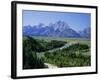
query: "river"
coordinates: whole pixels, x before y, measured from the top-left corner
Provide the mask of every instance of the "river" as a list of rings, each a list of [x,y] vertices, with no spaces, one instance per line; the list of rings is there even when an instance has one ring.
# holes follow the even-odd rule
[[[56,48],[46,51],[46,52],[50,52],[51,53],[57,51],[57,50],[61,50],[70,46],[71,44],[70,43],[66,43],[66,44],[58,48]],[[45,52],[38,52],[37,55],[39,58],[44,57],[44,54]]]
[[[53,52],[59,50],[61,50],[70,46],[71,44],[66,43],[64,46],[57,48],[47,51],[49,52]]]

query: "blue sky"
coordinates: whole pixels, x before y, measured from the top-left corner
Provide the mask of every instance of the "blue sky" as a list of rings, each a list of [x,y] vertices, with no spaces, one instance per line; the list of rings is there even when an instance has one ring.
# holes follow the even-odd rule
[[[46,25],[51,24],[49,23],[54,23],[60,20],[63,21],[65,21],[68,25],[69,23],[69,26],[73,29],[77,31],[83,30],[84,28],[92,26],[91,25],[91,14],[87,13],[79,13],[65,12],[53,12],[41,11],[37,11],[23,10],[23,15],[22,13],[23,19],[23,26],[30,25],[32,26],[37,25],[41,23],[45,24]]]

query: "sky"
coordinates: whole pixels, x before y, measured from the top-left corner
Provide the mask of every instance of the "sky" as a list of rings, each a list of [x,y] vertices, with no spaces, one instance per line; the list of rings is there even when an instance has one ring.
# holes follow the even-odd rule
[[[77,31],[83,30],[84,28],[92,26],[91,25],[91,14],[89,13],[82,13],[68,12],[57,12],[45,11],[41,11],[27,10],[23,10],[22,17],[23,26],[27,26],[28,25],[32,26],[37,25],[41,23],[46,24],[44,25],[49,25],[51,23],[55,23],[60,20],[65,22],[73,29]]]

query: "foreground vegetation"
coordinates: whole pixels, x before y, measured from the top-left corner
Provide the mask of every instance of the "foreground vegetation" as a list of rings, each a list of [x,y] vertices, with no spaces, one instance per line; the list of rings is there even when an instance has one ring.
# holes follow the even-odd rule
[[[90,61],[91,63],[91,59],[90,55],[83,54],[89,52],[89,47],[87,45],[79,44],[74,44],[69,47],[62,50],[58,50],[58,51],[52,53],[48,52],[45,53],[46,58],[45,56],[45,58],[46,62],[57,65],[59,67],[74,67],[77,66],[75,67],[80,66],[90,66],[91,65]]]
[[[87,40],[82,41],[80,38],[80,40],[76,40],[76,41],[73,39],[69,40],[71,39],[66,39],[62,40],[58,39],[59,40],[54,39],[56,40],[48,39],[50,40],[44,39],[40,39],[32,37],[26,36],[28,37],[23,37],[23,69],[34,69],[47,68],[47,66],[43,63],[49,63],[57,66],[58,67],[73,67],[77,66],[75,67],[82,66],[89,66],[91,65],[90,61],[91,63],[90,48],[90,42]],[[63,49],[59,49],[55,51],[51,52],[49,52],[50,50],[58,48],[63,46],[67,43],[71,43],[73,44],[68,47]]]
[[[42,58],[36,57],[39,56],[35,53],[40,52],[41,52],[49,50],[55,48],[57,48],[64,45],[65,43],[65,42],[53,40],[49,42],[47,42],[43,40],[38,40],[28,36],[29,37],[24,37],[23,42],[23,69],[30,69],[41,68],[45,68],[46,66],[44,64],[44,59]]]

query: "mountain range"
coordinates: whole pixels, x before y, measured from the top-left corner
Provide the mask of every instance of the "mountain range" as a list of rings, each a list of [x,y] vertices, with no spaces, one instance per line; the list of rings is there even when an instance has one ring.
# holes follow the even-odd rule
[[[69,26],[66,22],[62,21],[58,21],[54,23],[50,23],[49,25],[45,26],[45,25],[41,23],[37,25],[32,26],[28,25],[27,26],[23,26],[23,35],[26,36],[41,36],[56,37],[60,37],[75,38],[90,38],[91,33],[90,28],[91,27],[88,27],[84,29],[81,31],[76,31]]]

